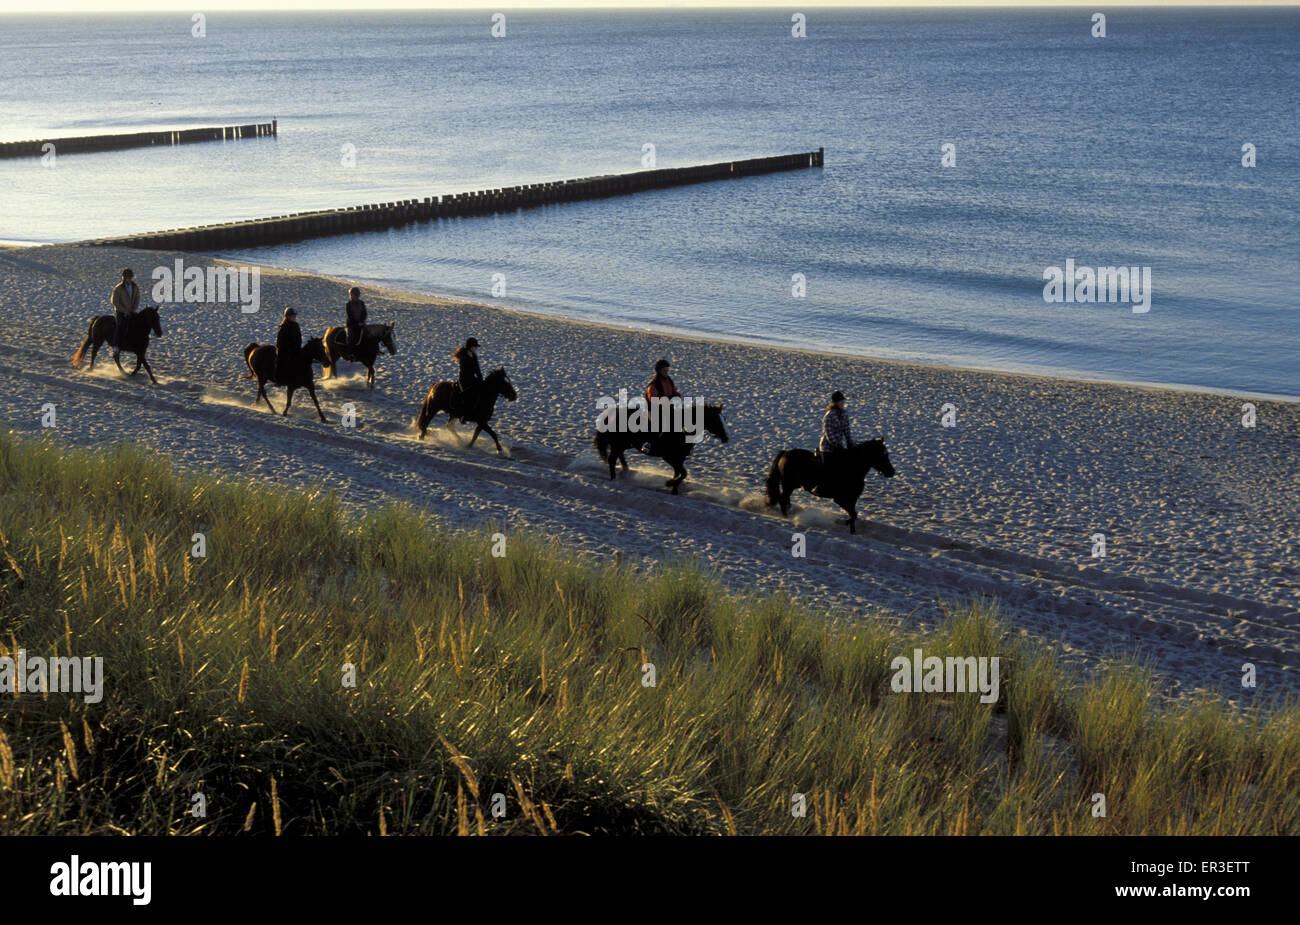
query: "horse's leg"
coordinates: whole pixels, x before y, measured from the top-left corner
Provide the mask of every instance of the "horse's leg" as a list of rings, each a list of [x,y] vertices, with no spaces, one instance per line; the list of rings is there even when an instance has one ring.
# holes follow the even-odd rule
[[[491,436],[494,441],[498,455],[503,455],[504,451],[497,434],[488,424],[484,423],[485,424],[480,424],[478,429],[485,431]]]
[[[789,515],[790,502],[795,486],[791,481],[783,478],[778,499],[783,517]]]
[[[120,372],[122,372],[125,376],[126,372],[120,362],[120,350],[116,349],[113,352],[113,358],[116,365]]]
[[[322,423],[326,423],[326,419],[320,406],[315,392],[313,383],[309,382],[307,386],[311,399],[312,399]]]
[[[684,461],[670,460],[675,476],[666,483],[671,488],[674,495],[678,494],[680,485],[687,476],[687,472],[684,466]]]
[[[841,506],[846,510],[849,516],[846,522],[850,529],[850,534],[856,534],[856,527],[855,525],[857,517],[856,512],[856,499],[846,502],[840,502]]]
[[[617,457],[621,469],[626,474],[629,470],[629,465],[625,455],[629,448],[626,442],[615,444],[612,454]],[[614,478],[613,463],[613,459],[611,459],[611,478]]]
[[[268,407],[274,414],[274,407],[270,402],[264,387],[267,380],[259,377],[258,384],[258,396],[262,397],[268,406]]]
[[[446,428],[458,442],[463,442],[459,434],[454,427],[456,419],[452,417],[452,416],[449,410]]]
[[[374,383],[375,375],[373,366],[367,366],[367,380],[368,388],[373,389],[374,387]]]
[[[142,354],[139,358],[139,362],[143,365],[150,379],[153,384],[158,384],[153,372],[144,355]]]
[[[292,398],[297,386],[291,385],[286,385],[286,406],[282,414],[287,415],[290,409]]]
[[[89,369],[93,371],[97,354],[102,345],[102,341],[92,341],[91,354]]]
[[[472,447],[476,441],[477,437],[484,429],[484,425],[477,423],[475,428],[467,446]]]

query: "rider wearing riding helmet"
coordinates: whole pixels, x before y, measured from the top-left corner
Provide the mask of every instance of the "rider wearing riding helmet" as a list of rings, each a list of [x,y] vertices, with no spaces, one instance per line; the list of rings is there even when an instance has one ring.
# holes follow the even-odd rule
[[[288,374],[295,372],[301,364],[302,340],[301,331],[296,319],[296,311],[291,307],[284,310],[283,319],[277,332],[276,349],[275,380],[283,382]]]
[[[349,300],[346,304],[345,309],[346,328],[347,336],[346,347],[350,352],[360,345],[367,316],[366,304],[361,300],[359,288],[354,287],[349,290]]]
[[[114,359],[118,357],[126,327],[134,317],[138,309],[140,298],[140,290],[134,279],[133,271],[128,267],[122,271],[121,280],[113,289],[111,295],[111,303],[114,311],[115,321],[112,343]]]
[[[453,357],[459,365],[458,387],[461,401],[466,404],[471,401],[478,388],[484,382],[477,354],[479,343],[474,337],[469,337],[465,343],[454,352]]]
[[[669,399],[681,396],[668,372],[671,365],[667,359],[661,359],[654,366],[655,375],[646,388],[647,402],[657,398]]]
[[[647,408],[651,408],[655,399],[664,399],[681,398],[680,393],[668,372],[671,366],[670,362],[666,359],[661,359],[655,365],[654,370],[655,374],[645,390],[645,395],[647,402]],[[656,439],[654,435],[648,435],[641,448],[642,452],[651,453],[655,447]]]
[[[822,430],[818,451],[824,464],[832,465],[839,461],[841,454],[852,446],[849,418],[845,409],[846,401],[844,394],[837,389],[832,395],[824,416]]]

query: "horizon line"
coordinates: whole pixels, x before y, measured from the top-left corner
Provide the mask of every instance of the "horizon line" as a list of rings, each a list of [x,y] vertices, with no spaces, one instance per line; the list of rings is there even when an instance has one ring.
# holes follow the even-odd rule
[[[1102,7],[1079,0],[1003,0],[996,2],[981,0],[823,0],[804,5],[788,0],[708,0],[702,4],[685,0],[630,0],[568,0],[559,4],[534,0],[508,0],[503,4],[488,0],[453,0],[441,3],[403,2],[378,7],[355,0],[291,0],[271,5],[255,0],[217,0],[205,3],[203,12],[323,13],[328,12],[517,12],[583,10],[660,10],[697,11],[727,9],[787,9],[794,13],[805,9],[922,10],[964,10],[1077,9],[1104,13],[1109,9],[1219,9],[1232,10],[1300,7],[1300,0],[1263,0],[1242,4],[1213,0],[1109,0]],[[33,0],[0,0],[0,15],[50,16],[68,14],[165,13],[194,14],[193,4],[175,0],[131,0],[118,6],[74,0],[65,4],[57,0],[41,0],[39,9],[22,9]]]

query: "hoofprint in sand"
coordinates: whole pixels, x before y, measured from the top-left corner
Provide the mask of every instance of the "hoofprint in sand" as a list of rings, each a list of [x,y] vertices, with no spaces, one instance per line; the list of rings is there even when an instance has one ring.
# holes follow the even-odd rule
[[[0,385],[8,392],[4,416],[12,428],[81,446],[136,440],[167,452],[179,467],[302,487],[327,486],[356,506],[406,499],[453,525],[518,529],[551,537],[569,549],[647,567],[671,558],[696,558],[735,587],[788,592],[840,614],[924,626],[940,619],[945,602],[976,596],[996,597],[1006,620],[1084,672],[1111,655],[1135,655],[1151,664],[1173,696],[1213,690],[1238,705],[1300,691],[1300,565],[1295,554],[1300,495],[1296,467],[1300,404],[1255,400],[1257,426],[1242,427],[1242,398],[875,361],[624,330],[363,286],[372,321],[396,321],[397,356],[380,355],[375,391],[365,389],[362,367],[347,363],[318,389],[329,423],[321,425],[302,391],[287,419],[256,405],[241,353],[248,342],[272,343],[283,308],[294,306],[306,339],[341,321],[350,282],[262,268],[260,311],[244,315],[237,304],[165,304],[162,337],[149,351],[161,385],[123,378],[104,353],[94,373],[72,369],[69,360],[124,266],[134,267],[147,305],[153,267],[215,262],[192,255],[57,246],[0,251],[1,309],[9,335],[0,343]],[[590,443],[598,397],[642,390],[660,356],[667,356],[683,393],[723,403],[733,440],[724,446],[707,436],[695,449],[681,497],[662,488],[669,470],[647,459],[612,483]],[[825,398],[836,387],[848,393],[856,438],[884,434],[898,475],[890,481],[871,475],[860,506],[859,535],[848,536],[833,505],[799,492],[792,518],[783,521],[762,499],[763,477],[776,451],[815,445]],[[431,382],[455,376],[451,351],[469,335],[479,338],[484,371],[506,366],[521,399],[500,403],[494,423],[511,455],[499,460],[485,436],[469,451],[435,424],[429,441],[417,443],[412,422]],[[1243,662],[1257,665],[1258,688],[1242,688]],[[806,557],[791,555],[795,531],[806,533]],[[57,425],[43,430],[41,409],[53,403]],[[1106,557],[1093,557],[1096,533],[1105,534]],[[941,426],[945,404],[953,405],[956,427]],[[348,403],[355,409],[355,427],[340,425]]]

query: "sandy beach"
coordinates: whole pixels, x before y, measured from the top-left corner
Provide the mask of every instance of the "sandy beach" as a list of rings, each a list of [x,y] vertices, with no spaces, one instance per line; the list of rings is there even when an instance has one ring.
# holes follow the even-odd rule
[[[325,426],[301,392],[288,419],[258,407],[241,358],[245,343],[271,343],[283,308],[295,307],[306,338],[340,322],[349,281],[262,269],[259,311],[244,315],[237,304],[175,304],[162,307],[163,336],[148,353],[161,384],[121,377],[106,350],[93,374],[69,365],[91,316],[108,311],[108,295],[123,266],[134,267],[148,305],[153,267],[213,262],[193,255],[56,246],[0,250],[3,314],[12,333],[0,346],[0,383],[11,395],[3,419],[14,432],[41,433],[42,405],[55,404],[58,424],[44,433],[70,446],[139,441],[169,453],[178,466],[294,486],[334,488],[351,506],[408,500],[448,523],[534,531],[578,552],[645,565],[680,557],[697,559],[736,587],[789,592],[845,617],[927,625],[941,618],[944,602],[979,595],[998,598],[1006,620],[1083,672],[1111,654],[1133,654],[1148,661],[1174,697],[1210,690],[1240,705],[1300,692],[1300,570],[1296,558],[1300,487],[1295,471],[1300,404],[1254,400],[1256,426],[1242,427],[1242,397],[981,372],[825,355],[623,330],[364,286],[371,320],[396,322],[398,354],[379,357],[375,391],[365,389],[362,366],[341,363],[340,379],[319,383]],[[723,403],[732,438],[726,446],[706,437],[687,464],[691,474],[677,498],[663,488],[667,467],[638,456],[631,476],[611,482],[590,443],[597,398],[642,390],[662,355],[684,394]],[[847,392],[856,438],[884,435],[898,475],[890,481],[871,475],[859,507],[858,536],[849,536],[834,505],[801,492],[787,521],[762,502],[762,478],[778,449],[815,446],[826,396],[836,387]],[[504,365],[521,395],[493,420],[511,457],[497,459],[487,438],[468,451],[443,434],[418,443],[411,423],[431,382],[454,376],[451,352],[469,334],[479,338],[484,372]],[[1241,688],[1242,662],[1258,665],[1258,689]],[[791,532],[807,532],[807,558],[791,556]],[[356,408],[356,428],[339,426],[344,403]],[[1095,533],[1105,533],[1106,556],[1092,557]],[[957,426],[941,425],[949,403]]]

